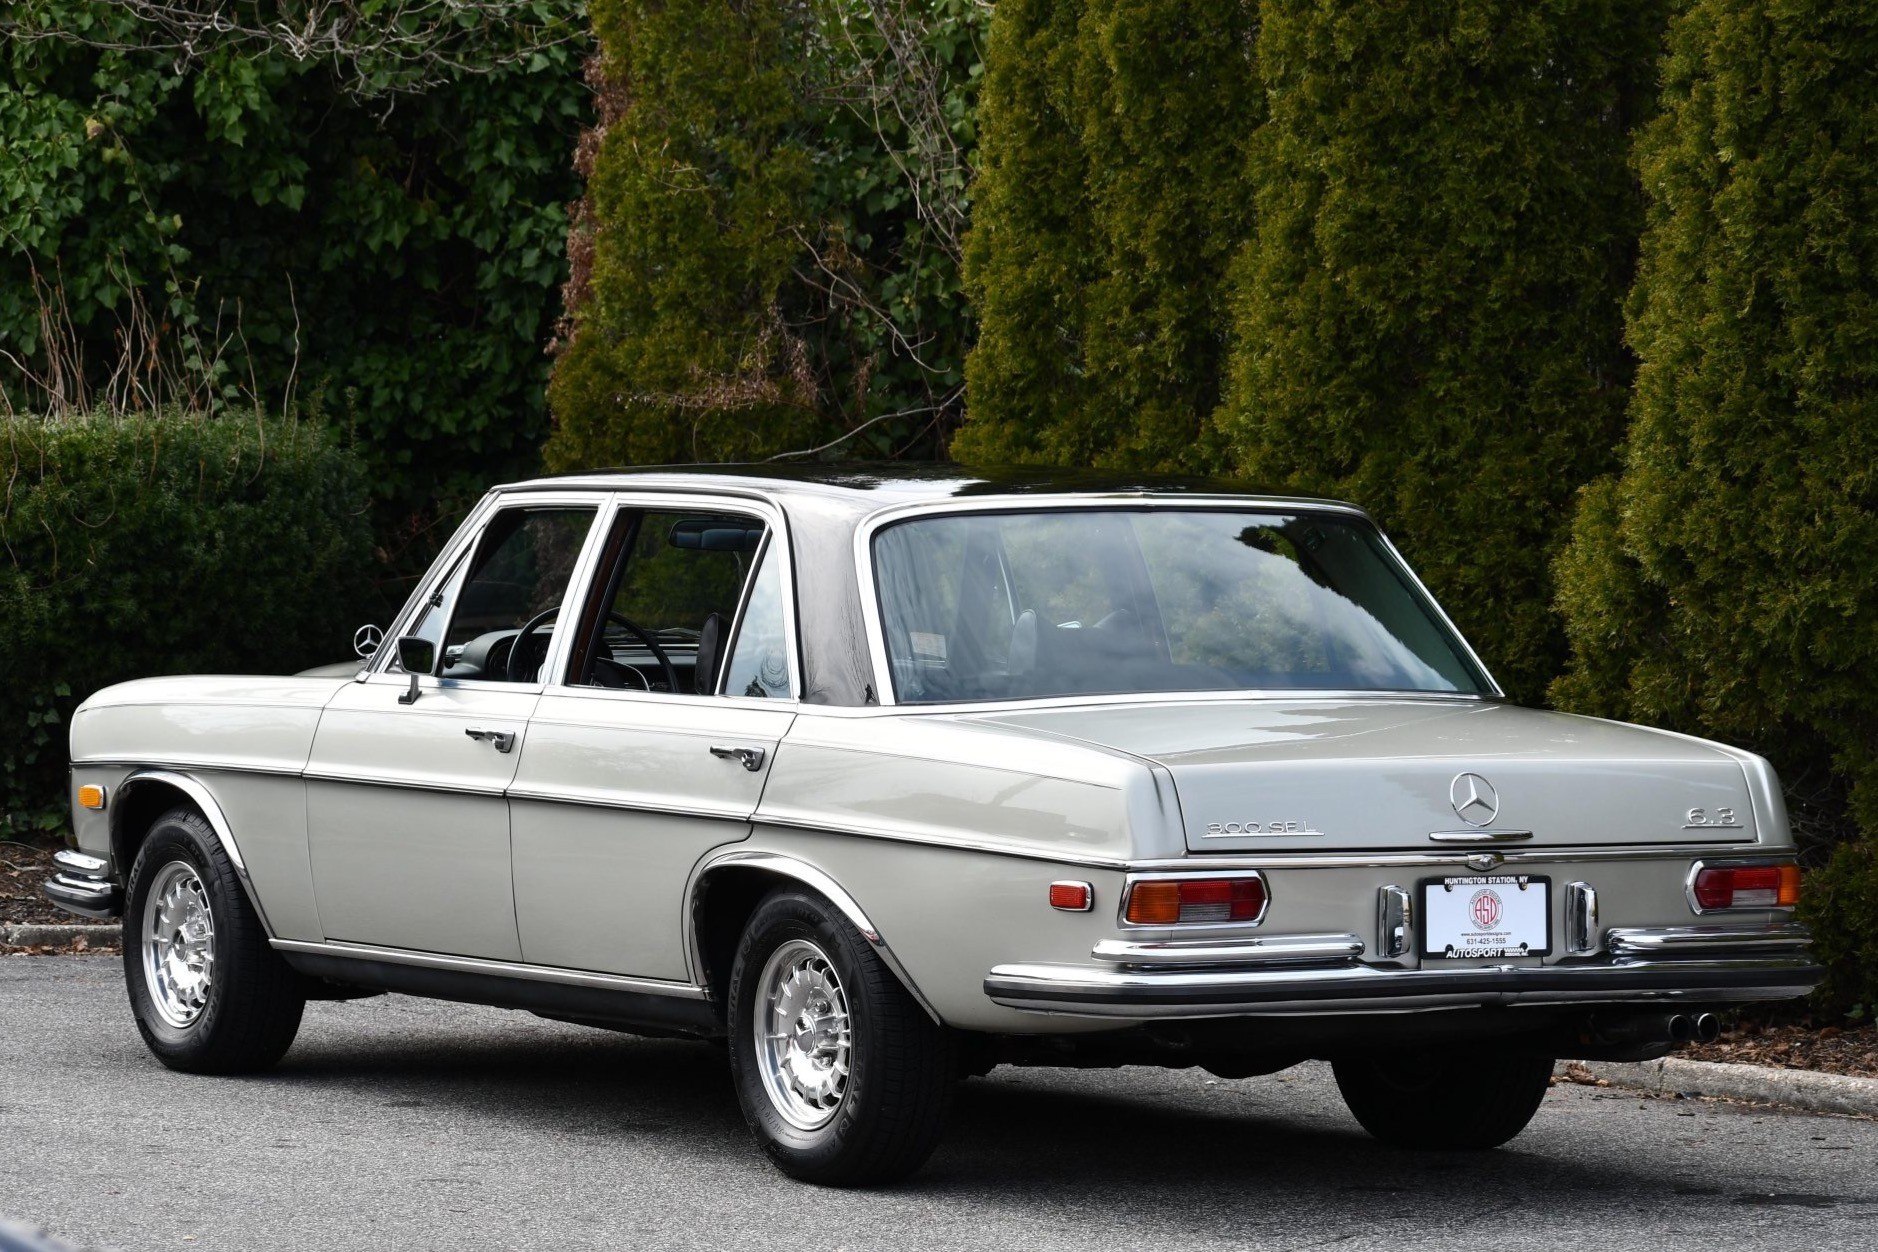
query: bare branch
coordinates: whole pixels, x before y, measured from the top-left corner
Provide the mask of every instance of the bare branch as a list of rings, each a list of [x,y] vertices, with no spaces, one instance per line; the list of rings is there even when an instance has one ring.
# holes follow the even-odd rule
[[[170,53],[180,70],[230,48],[246,54],[272,53],[299,63],[327,62],[352,95],[373,97],[423,91],[453,78],[526,63],[549,48],[586,39],[585,0],[390,0],[376,5],[357,0],[282,0],[270,7],[228,0],[114,0],[120,21],[84,30],[36,21],[32,15],[0,18],[0,40],[55,41],[109,50]]]

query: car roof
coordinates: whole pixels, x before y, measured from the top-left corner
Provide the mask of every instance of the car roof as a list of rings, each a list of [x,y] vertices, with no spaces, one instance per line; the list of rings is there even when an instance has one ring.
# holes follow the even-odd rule
[[[1265,491],[1229,478],[1136,473],[1038,466],[974,467],[936,463],[718,464],[607,469],[537,478],[499,486],[502,492],[588,488],[599,490],[654,489],[705,489],[780,497],[810,495],[847,503],[859,513],[895,505],[1012,496],[1046,498],[1052,496],[1228,496],[1264,503],[1362,510],[1344,501]]]

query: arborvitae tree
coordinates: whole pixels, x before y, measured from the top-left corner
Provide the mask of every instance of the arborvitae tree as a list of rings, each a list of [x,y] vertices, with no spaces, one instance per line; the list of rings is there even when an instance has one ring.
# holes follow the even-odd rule
[[[594,0],[591,10],[601,53],[592,68],[602,119],[576,158],[589,187],[570,235],[569,315],[549,394],[557,425],[545,455],[554,468],[655,462],[745,459],[830,445],[830,455],[887,456],[936,450],[938,433],[957,420],[968,322],[958,275],[983,11],[968,0],[812,0],[808,5],[730,4],[722,0]]]
[[[1641,208],[1627,162],[1627,136],[1653,82],[1661,6],[1629,0],[1377,0],[1356,6],[1265,0],[1257,52],[1271,107],[1251,158],[1258,227],[1236,274],[1235,358],[1229,399],[1220,416],[1241,474],[1262,484],[1348,497],[1370,508],[1397,539],[1513,695],[1536,700],[1563,660],[1564,640],[1551,607],[1550,560],[1565,540],[1574,491],[1613,466],[1631,367],[1622,339],[1621,304],[1631,273]]]
[[[576,224],[571,335],[556,364],[549,394],[557,425],[545,454],[551,468],[740,458],[784,450],[814,439],[824,428],[801,346],[783,305],[812,176],[809,154],[795,135],[803,114],[789,75],[785,8],[774,4],[727,5],[718,0],[594,0],[590,9],[600,50],[604,129],[597,150],[587,155],[590,215]]]
[[[1573,670],[1552,689],[1560,705],[1711,733],[1767,751],[1807,801],[1822,780],[1808,777],[1810,760],[1837,754],[1838,783],[1867,833],[1878,826],[1878,381],[1878,76],[1878,9],[1841,0],[1699,0],[1674,21],[1660,113],[1638,142],[1649,213],[1629,315],[1630,341],[1640,358],[1623,473],[1588,490],[1558,576],[1573,653]],[[1831,818],[1801,803],[1794,814],[1813,823]],[[1866,884],[1867,915],[1878,883]]]
[[[1219,401],[1224,338],[1223,275],[1249,231],[1250,201],[1243,185],[1245,147],[1259,121],[1263,104],[1251,63],[1257,4],[1247,0],[1000,0],[993,20],[980,122],[983,146],[965,269],[981,330],[967,365],[969,419],[951,450],[958,458],[986,462],[1037,461],[1139,468],[1207,468],[1216,461],[1204,423]]]

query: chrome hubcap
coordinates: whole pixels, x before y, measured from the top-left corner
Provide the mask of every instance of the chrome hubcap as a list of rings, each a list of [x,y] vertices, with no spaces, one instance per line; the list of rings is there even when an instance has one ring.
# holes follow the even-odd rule
[[[833,1119],[846,1092],[851,1062],[851,1022],[844,990],[826,954],[812,942],[798,939],[786,942],[770,955],[759,980],[755,1032],[756,1055],[770,1102],[785,1119],[798,1129],[813,1130]]]
[[[195,1022],[207,1004],[213,981],[214,962],[213,921],[205,887],[195,869],[186,862],[174,861],[161,867],[145,899],[142,926],[142,958],[145,983],[153,1006],[168,1025],[184,1029]]]

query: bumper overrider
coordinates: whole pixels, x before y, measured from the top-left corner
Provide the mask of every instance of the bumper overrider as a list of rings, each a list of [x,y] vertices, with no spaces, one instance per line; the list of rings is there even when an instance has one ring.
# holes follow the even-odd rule
[[[1545,1005],[1654,1002],[1712,1004],[1789,998],[1807,994],[1823,975],[1809,953],[1809,932],[1794,922],[1751,925],[1615,928],[1605,931],[1602,953],[1545,964],[1404,968],[1362,962],[1363,940],[1352,934],[1270,936],[1226,941],[1142,943],[1104,941],[1091,954],[1102,964],[1012,964],[993,967],[983,982],[985,994],[999,1005],[1025,1010],[1100,1018],[1189,1018],[1323,1012],[1392,1012],[1522,1004]]]
[[[110,881],[108,863],[104,859],[68,849],[54,853],[55,874],[42,886],[43,893],[55,905],[77,915],[102,920],[115,918],[121,914],[122,890]]]

